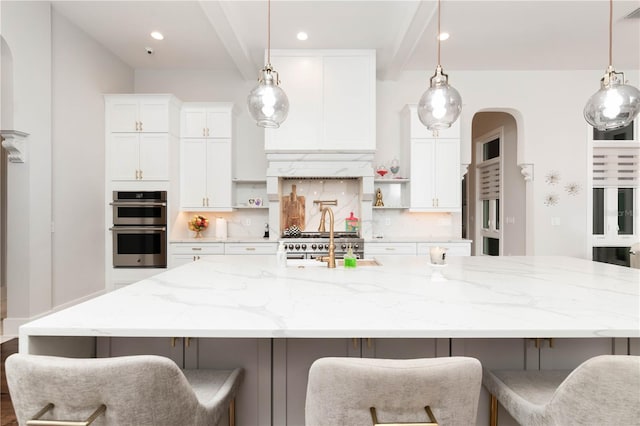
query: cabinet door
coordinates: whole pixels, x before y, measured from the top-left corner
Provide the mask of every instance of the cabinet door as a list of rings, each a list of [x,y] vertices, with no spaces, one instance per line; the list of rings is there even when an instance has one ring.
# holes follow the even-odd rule
[[[141,124],[140,131],[145,132],[169,132],[169,102],[167,99],[147,98],[142,97],[139,102],[139,111],[138,116]]]
[[[323,57],[323,113],[324,123],[323,130],[324,140],[322,149],[342,149],[375,150],[376,146],[375,133],[375,61],[371,55],[355,56],[327,56]]]
[[[110,135],[111,153],[111,180],[122,181],[137,180],[139,175],[139,134],[135,133],[115,133]]]
[[[231,141],[227,139],[209,139],[207,142],[207,193],[208,201],[207,206],[210,208],[223,208],[227,209],[232,207],[232,172]]]
[[[232,134],[232,126],[231,111],[223,111],[207,110],[206,115],[206,121],[207,135],[208,137],[225,138],[231,138]]]
[[[258,426],[271,424],[271,345],[269,339],[247,339],[237,338],[231,339],[199,338],[197,339],[190,339],[190,343],[185,346],[185,367],[203,369],[231,369],[239,367],[244,368],[244,379],[239,388],[236,400],[236,426]]]
[[[424,358],[436,357],[436,339],[422,339],[414,338],[410,339],[394,338],[361,338],[362,352],[362,357],[369,358],[401,359]]]
[[[435,151],[434,147],[435,141],[432,139],[411,139],[411,162],[410,201],[411,209],[435,209],[435,195],[434,168],[436,164]]]
[[[539,349],[539,368],[544,370],[557,369],[573,369],[588,359],[596,356],[613,354],[613,342],[611,338],[561,338],[557,339],[553,339],[553,347],[550,347],[548,339],[542,339]]]
[[[133,98],[129,100],[121,100],[110,102],[108,102],[109,128],[107,131],[112,132],[135,132],[139,130],[137,123],[138,121],[138,104],[137,100]]]
[[[280,352],[278,347],[274,345],[274,424],[285,424],[289,426],[305,425],[304,413],[309,369],[314,361],[323,357],[335,357],[360,356],[359,339],[301,339],[296,338],[278,342],[286,344],[284,361],[286,365],[286,370],[282,371],[280,363],[281,360],[276,358]],[[278,384],[282,378],[287,386],[283,389],[279,389]],[[286,396],[286,401],[282,401],[282,395]],[[281,406],[286,403],[286,410]]]
[[[204,208],[207,189],[207,162],[206,141],[203,139],[182,139],[181,144],[180,190],[181,206],[184,209],[199,209]]]
[[[169,136],[166,134],[140,134],[139,139],[139,157],[140,179],[148,181],[164,181],[169,180]]]
[[[206,110],[203,108],[183,108],[182,113],[182,118],[181,133],[182,137],[194,137],[199,138],[206,137]]]
[[[322,149],[321,145],[322,131],[322,105],[319,101],[322,97],[322,58],[310,56],[306,57],[297,56],[272,57],[272,62],[282,79],[281,86],[288,96],[290,108],[287,118],[278,129],[265,129],[265,150],[271,150],[280,149],[301,151]]]
[[[183,342],[183,338],[155,337],[99,337],[98,348],[98,357],[113,357],[133,355],[157,355],[166,357],[172,359],[179,367],[184,368]]]
[[[435,184],[435,189],[436,207],[441,210],[454,211],[461,209],[461,192],[459,139],[439,139],[435,141],[435,161],[433,165]]]

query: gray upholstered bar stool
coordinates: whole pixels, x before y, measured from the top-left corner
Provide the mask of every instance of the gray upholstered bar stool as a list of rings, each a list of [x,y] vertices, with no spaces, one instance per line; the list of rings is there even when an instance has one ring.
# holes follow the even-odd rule
[[[460,426],[475,425],[481,384],[482,368],[480,362],[474,358],[458,357],[401,360],[381,359],[341,358],[322,358],[314,362],[310,368],[306,400],[305,420],[307,426],[332,426],[336,425],[355,426],[368,426],[393,422],[407,422],[411,425],[445,425]]]
[[[182,370],[170,359],[152,355],[145,355],[92,359],[81,359],[15,354],[7,358],[5,368],[11,398],[20,425],[79,425],[94,421],[93,425],[134,425],[138,426],[217,425],[224,416],[225,410],[229,409],[229,422],[232,426],[235,422],[234,399],[243,377],[243,369],[225,370]]]
[[[483,383],[491,395],[490,425],[495,426],[497,422],[497,402],[500,402],[516,421],[523,425],[640,425],[640,356],[605,355],[589,359],[572,371],[567,371],[483,370]]]

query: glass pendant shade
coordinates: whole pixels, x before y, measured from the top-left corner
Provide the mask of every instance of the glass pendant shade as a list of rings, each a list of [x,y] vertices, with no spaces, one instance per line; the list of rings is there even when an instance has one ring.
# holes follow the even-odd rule
[[[287,117],[289,109],[289,102],[285,92],[279,86],[279,81],[277,72],[271,68],[269,63],[260,72],[259,84],[255,88],[251,90],[248,96],[247,101],[249,111],[258,126],[268,128],[278,128]]]
[[[442,67],[438,65],[435,73],[430,80],[430,86],[420,99],[417,110],[420,121],[430,130],[435,131],[449,128],[458,118],[462,109],[462,102],[461,97],[457,90],[448,84],[448,76],[442,72]]]
[[[601,80],[601,88],[594,94],[590,98],[584,108],[584,116],[587,122],[592,126],[601,131],[611,130],[627,126],[633,121],[640,111],[640,91],[635,87],[625,84],[623,74],[615,72],[612,66],[610,66]]]

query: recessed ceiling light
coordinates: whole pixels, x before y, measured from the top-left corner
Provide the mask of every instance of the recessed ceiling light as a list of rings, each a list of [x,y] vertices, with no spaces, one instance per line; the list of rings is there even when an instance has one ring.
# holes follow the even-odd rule
[[[304,41],[308,39],[308,34],[306,32],[300,31],[302,32],[298,32],[296,37],[297,37],[298,40],[303,41]]]
[[[154,31],[150,33],[151,37],[157,40],[163,40],[164,38],[163,34],[157,31]]]
[[[450,34],[446,32],[442,32],[438,37],[439,40],[443,41],[449,39],[450,35]]]

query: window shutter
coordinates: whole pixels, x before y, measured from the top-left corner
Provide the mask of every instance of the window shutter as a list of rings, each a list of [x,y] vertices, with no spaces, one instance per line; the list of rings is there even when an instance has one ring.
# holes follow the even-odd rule
[[[479,198],[482,200],[500,199],[500,161],[495,161],[493,162],[486,162],[479,167],[479,180],[480,184],[479,193]]]
[[[640,182],[640,170],[639,166],[640,156],[640,148],[632,147],[594,147],[593,152],[593,187],[637,187]]]

